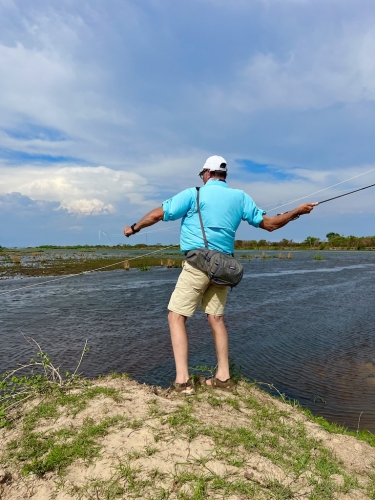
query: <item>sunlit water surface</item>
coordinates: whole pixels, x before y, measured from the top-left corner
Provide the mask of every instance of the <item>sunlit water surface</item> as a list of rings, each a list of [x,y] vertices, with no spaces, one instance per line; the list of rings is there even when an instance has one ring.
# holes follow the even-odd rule
[[[243,374],[250,379],[273,385],[281,392],[328,419],[356,429],[358,425],[375,433],[375,252],[320,252],[324,260],[312,260],[316,252],[294,252],[291,260],[274,258],[265,260],[253,258],[250,262],[244,261],[245,275],[240,285],[229,294],[226,312],[226,320],[230,336],[230,353],[236,364],[243,366]],[[91,377],[116,371],[128,373],[138,381],[165,386],[174,378],[174,367],[167,322],[167,305],[180,269],[155,268],[149,271],[114,271],[80,276],[0,296],[0,373],[12,368],[35,355],[35,350],[25,342],[22,333],[35,339],[62,369],[71,370],[78,360],[86,338],[90,349],[80,368],[84,375]],[[215,353],[205,315],[198,311],[188,322],[191,366],[215,364]],[[0,292],[44,280],[35,278],[0,281]]]

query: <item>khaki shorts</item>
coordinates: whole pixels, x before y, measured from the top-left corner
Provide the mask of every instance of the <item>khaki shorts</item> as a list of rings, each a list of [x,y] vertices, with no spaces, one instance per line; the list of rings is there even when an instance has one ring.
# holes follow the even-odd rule
[[[228,287],[212,283],[204,272],[193,267],[185,261],[183,264],[183,269],[176,284],[175,290],[173,292],[168,307],[169,310],[184,316],[192,317],[199,302],[201,299],[201,305],[200,309],[207,314],[219,316],[223,316],[228,292]]]

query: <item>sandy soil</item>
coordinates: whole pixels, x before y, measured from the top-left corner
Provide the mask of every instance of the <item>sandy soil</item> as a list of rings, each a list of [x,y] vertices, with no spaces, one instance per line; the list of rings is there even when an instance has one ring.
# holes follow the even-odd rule
[[[18,500],[31,499],[46,500],[134,498],[176,499],[225,498],[231,500],[250,498],[288,498],[309,499],[312,491],[310,477],[314,474],[306,470],[299,476],[291,473],[265,453],[242,447],[225,449],[225,443],[219,446],[211,436],[204,432],[194,434],[193,429],[210,425],[217,429],[254,428],[255,410],[243,404],[244,398],[252,397],[260,406],[280,413],[280,425],[297,426],[302,424],[309,438],[313,438],[336,456],[344,472],[331,474],[331,481],[342,490],[321,498],[358,499],[375,498],[369,495],[367,487],[371,475],[375,473],[375,448],[351,436],[328,433],[297,410],[247,384],[240,383],[236,395],[217,390],[202,391],[188,403],[195,424],[171,425],[169,418],[186,406],[186,399],[168,390],[139,384],[131,380],[107,378],[93,382],[97,386],[109,387],[120,391],[121,400],[117,401],[103,395],[91,400],[86,408],[74,416],[62,408],[58,418],[39,420],[37,431],[48,437],[49,432],[67,428],[79,430],[88,417],[94,422],[119,415],[126,418],[122,423],[109,428],[108,433],[97,441],[100,448],[98,457],[90,460],[78,459],[62,473],[48,472],[41,478],[33,474],[24,475],[21,471],[23,465],[21,461],[5,460],[8,444],[13,440],[22,438],[22,417],[9,429],[1,429],[0,499],[5,500]],[[239,492],[225,493],[211,486],[203,489],[200,497],[196,479],[181,480],[181,473],[202,475],[255,485],[258,492],[251,496]],[[345,491],[345,474],[351,475],[358,483]],[[270,485],[275,482],[283,487],[276,496]],[[243,462],[239,465],[235,463],[235,455]],[[184,416],[178,413],[181,423]]]

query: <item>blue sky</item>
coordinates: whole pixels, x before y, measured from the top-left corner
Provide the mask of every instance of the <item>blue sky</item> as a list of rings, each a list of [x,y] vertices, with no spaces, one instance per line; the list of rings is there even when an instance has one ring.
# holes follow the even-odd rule
[[[228,160],[230,186],[246,190],[260,207],[270,208],[305,196],[375,168],[375,3],[371,0],[190,0],[184,3],[173,0],[126,1],[72,0],[0,0],[0,246],[28,246],[42,244],[95,244],[106,238],[112,242],[178,243],[178,224],[162,223],[128,241],[121,237],[123,225],[132,223],[174,193],[198,183],[197,173],[208,156],[218,153]],[[241,224],[237,238],[277,240],[290,237],[299,242],[311,234],[323,238],[328,231],[358,235],[375,234],[373,193],[371,189],[316,208],[313,213],[271,234]],[[305,201],[318,201],[346,189],[353,189],[375,182],[373,171]]]

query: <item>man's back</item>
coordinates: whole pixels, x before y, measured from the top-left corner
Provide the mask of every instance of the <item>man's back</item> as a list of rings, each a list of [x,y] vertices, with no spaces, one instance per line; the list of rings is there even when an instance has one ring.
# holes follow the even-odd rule
[[[210,179],[200,190],[200,208],[209,248],[231,254],[234,248],[235,233],[241,221],[245,220],[255,227],[258,227],[265,212],[259,209],[248,195],[241,190],[229,188],[226,182],[220,180]],[[197,192],[196,188],[189,188],[163,203],[164,220],[174,220],[182,218],[181,231],[181,250],[186,252],[195,248],[205,247],[196,204]]]

